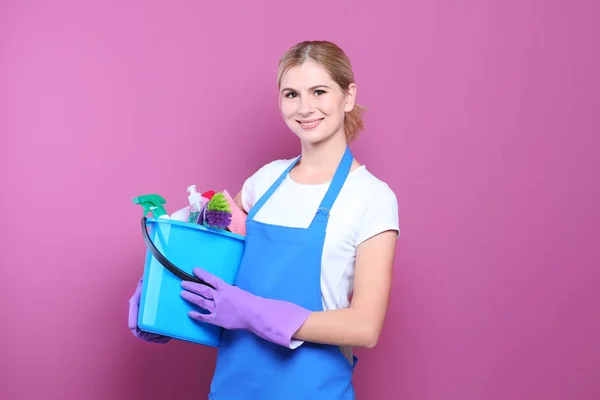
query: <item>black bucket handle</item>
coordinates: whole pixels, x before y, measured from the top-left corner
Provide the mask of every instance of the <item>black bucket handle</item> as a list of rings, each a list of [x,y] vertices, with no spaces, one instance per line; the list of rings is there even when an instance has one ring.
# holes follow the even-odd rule
[[[212,285],[194,275],[191,275],[182,270],[169,261],[156,247],[152,241],[148,233],[147,228],[147,217],[143,216],[141,223],[142,231],[145,243],[152,254],[164,267],[176,276],[181,279],[185,281],[189,281],[205,285],[213,289],[216,289]]]

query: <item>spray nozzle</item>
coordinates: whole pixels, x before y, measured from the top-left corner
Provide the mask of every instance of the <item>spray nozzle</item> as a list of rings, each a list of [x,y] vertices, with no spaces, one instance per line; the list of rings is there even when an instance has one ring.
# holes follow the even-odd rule
[[[202,204],[202,198],[201,194],[196,191],[196,185],[192,185],[187,188],[188,193],[190,193],[188,197],[188,198],[190,205],[198,204]]]
[[[144,217],[151,211],[153,215],[156,218],[166,215],[167,213],[163,206],[166,202],[166,200],[157,194],[150,194],[138,196],[133,199],[133,204],[138,204],[142,206],[144,211]]]

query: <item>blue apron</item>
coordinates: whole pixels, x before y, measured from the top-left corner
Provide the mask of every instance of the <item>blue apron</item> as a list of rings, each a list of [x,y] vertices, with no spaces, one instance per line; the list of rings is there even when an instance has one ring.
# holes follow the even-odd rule
[[[355,398],[352,376],[357,357],[351,363],[342,353],[338,346],[305,342],[297,348],[292,350],[269,342],[245,330],[225,330],[222,336],[209,399],[217,400],[351,400]],[[236,286],[262,297],[291,301],[312,311],[323,311],[321,292],[321,260],[329,213],[349,173],[354,158],[348,147],[309,228],[287,227],[262,223],[254,220],[254,216],[268,200],[298,161],[300,156],[287,168],[248,213],[245,252],[236,281]]]

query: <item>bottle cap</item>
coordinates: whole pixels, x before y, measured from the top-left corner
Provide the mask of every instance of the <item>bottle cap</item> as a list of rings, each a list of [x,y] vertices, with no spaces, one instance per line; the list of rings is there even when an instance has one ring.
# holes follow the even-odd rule
[[[192,205],[198,203],[202,204],[202,198],[201,194],[196,191],[196,185],[192,185],[187,188],[188,193],[190,193],[188,197],[189,202],[191,206]]]

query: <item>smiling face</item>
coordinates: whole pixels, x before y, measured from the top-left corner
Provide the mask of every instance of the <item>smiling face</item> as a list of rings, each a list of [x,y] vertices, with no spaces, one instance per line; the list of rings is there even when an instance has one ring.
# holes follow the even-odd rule
[[[336,83],[322,66],[310,59],[300,65],[289,68],[282,78],[280,88],[280,110],[287,125],[300,139],[305,144],[317,144],[338,135],[344,136],[344,121],[345,113],[353,109],[355,94],[355,84],[350,85],[349,90],[344,90]]]

